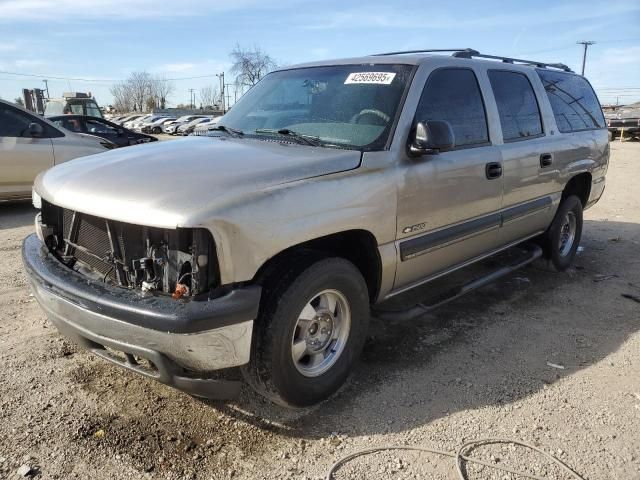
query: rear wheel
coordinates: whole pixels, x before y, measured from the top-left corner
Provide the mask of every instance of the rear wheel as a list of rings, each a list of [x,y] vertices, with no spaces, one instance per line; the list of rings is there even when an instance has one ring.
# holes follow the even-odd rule
[[[557,212],[551,225],[543,237],[543,244],[546,257],[550,260],[554,267],[559,271],[565,271],[572,263],[581,239],[583,220],[583,208],[580,200],[576,195],[571,195],[562,200]]]
[[[329,397],[344,383],[363,346],[369,322],[369,300],[367,286],[359,270],[349,261],[339,258],[314,259],[301,262],[303,266],[290,268],[285,274],[279,273],[264,289],[261,311],[255,325],[251,361],[243,370],[246,379],[255,390],[275,402],[285,406],[303,407],[317,403]]]

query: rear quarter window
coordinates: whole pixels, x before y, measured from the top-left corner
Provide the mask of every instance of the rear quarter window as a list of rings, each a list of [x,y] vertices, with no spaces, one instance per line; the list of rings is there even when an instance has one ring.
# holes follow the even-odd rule
[[[537,72],[543,84],[555,118],[558,130],[563,133],[594,129],[605,128],[605,121],[601,106],[591,86],[586,79],[578,75],[538,69]]]

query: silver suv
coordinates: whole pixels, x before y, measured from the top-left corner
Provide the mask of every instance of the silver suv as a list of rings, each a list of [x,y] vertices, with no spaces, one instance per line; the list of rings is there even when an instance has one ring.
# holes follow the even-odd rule
[[[570,266],[581,238],[583,212],[603,194],[609,154],[607,131],[599,102],[587,80],[561,65],[489,56],[463,49],[450,56],[425,52],[402,52],[289,67],[267,75],[222,118],[210,135],[117,150],[55,167],[36,179],[33,202],[41,208],[36,233],[24,241],[23,258],[37,300],[61,332],[107,360],[195,395],[219,399],[237,394],[240,385],[220,370],[238,366],[254,389],[282,405],[305,406],[326,399],[342,385],[363,347],[372,308],[401,293],[440,278],[487,257],[520,248],[522,258],[456,290],[452,298],[543,254],[561,271]],[[415,316],[425,304],[405,310]]]

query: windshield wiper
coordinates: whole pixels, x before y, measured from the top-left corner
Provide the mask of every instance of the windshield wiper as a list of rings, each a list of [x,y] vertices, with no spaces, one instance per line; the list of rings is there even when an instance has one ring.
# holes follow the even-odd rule
[[[233,128],[218,124],[208,129],[208,131],[221,131],[229,134],[236,137],[243,136],[244,134],[243,130]]]
[[[319,137],[312,136],[298,133],[287,128],[275,129],[260,128],[255,130],[255,133],[277,134],[290,137],[300,141],[308,145],[313,146],[320,146],[322,143]]]

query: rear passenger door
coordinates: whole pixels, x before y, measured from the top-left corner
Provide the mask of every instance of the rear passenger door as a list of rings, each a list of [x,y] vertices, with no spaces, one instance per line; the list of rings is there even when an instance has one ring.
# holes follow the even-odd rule
[[[503,167],[503,176],[502,227],[500,233],[500,242],[505,245],[542,232],[546,229],[552,220],[558,198],[552,195],[555,191],[558,172],[555,162],[553,148],[545,134],[539,102],[528,74],[523,72],[500,69],[489,69],[487,73],[497,109],[503,139],[500,148]]]
[[[403,162],[403,180],[398,191],[397,244],[400,256],[397,268],[395,289],[409,287],[496,248],[499,242],[500,208],[502,189],[499,149],[491,144],[484,101],[475,71],[469,68],[446,67],[434,70],[428,77],[415,114],[414,125],[419,121],[436,120],[446,121],[451,125],[455,138],[455,149],[446,152],[409,159]]]

